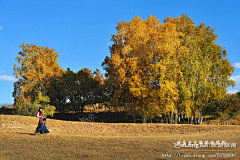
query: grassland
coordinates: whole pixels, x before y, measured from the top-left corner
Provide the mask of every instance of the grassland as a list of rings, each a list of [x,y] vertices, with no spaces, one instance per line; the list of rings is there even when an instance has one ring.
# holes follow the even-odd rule
[[[51,133],[42,135],[43,134],[32,134],[38,123],[38,118],[34,117],[11,115],[0,115],[0,136],[1,142],[0,147],[1,151],[0,159],[58,159],[170,159],[167,157],[176,155],[179,157],[171,157],[171,159],[238,159],[240,158],[240,135],[240,125],[188,125],[148,124],[100,123],[90,123],[65,121],[50,119],[47,122],[47,126]],[[184,140],[187,141],[216,141],[225,141],[229,143],[236,143],[236,147],[212,147],[195,149],[197,148],[174,148],[174,143]],[[183,156],[191,155],[192,156],[197,154],[200,158],[189,157],[187,158]],[[227,153],[231,153],[235,157],[228,158],[223,156],[228,156]],[[218,156],[218,158],[214,157],[206,157],[211,155]],[[205,158],[201,157],[203,154]]]

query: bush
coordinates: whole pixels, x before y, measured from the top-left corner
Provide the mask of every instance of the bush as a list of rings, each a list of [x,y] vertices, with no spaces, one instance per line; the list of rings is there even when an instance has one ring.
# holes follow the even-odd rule
[[[36,115],[38,111],[39,107],[41,107],[41,105],[36,103],[24,102],[24,103],[17,105],[14,106],[14,113],[18,115],[32,116],[36,116]]]
[[[36,116],[38,111],[39,107],[42,107],[43,108],[43,112],[45,116],[45,117],[49,116],[53,117],[55,109],[56,109],[55,106],[46,105],[44,106],[41,105],[36,103],[25,102],[19,105],[15,105],[14,108],[14,113],[18,115],[32,116]]]
[[[26,100],[23,102],[19,104],[14,106],[14,113],[18,115],[32,116],[36,116],[39,108],[41,107],[43,108],[43,112],[45,116],[45,117],[49,116],[53,117],[54,113],[55,109],[56,110],[55,106],[51,106],[48,104],[50,101],[49,97],[45,96],[42,96],[42,95],[40,92],[34,102],[30,103],[32,102]]]
[[[53,117],[54,113],[54,112],[56,109],[56,107],[54,106],[46,105],[44,108],[43,112],[44,112],[45,117],[49,116]]]

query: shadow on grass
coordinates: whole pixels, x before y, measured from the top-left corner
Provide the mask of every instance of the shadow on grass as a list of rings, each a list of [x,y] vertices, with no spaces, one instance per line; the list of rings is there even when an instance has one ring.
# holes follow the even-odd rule
[[[39,134],[33,133],[28,133],[16,132],[18,134],[29,135],[33,136],[37,135],[41,135],[38,133]]]
[[[89,115],[93,115],[90,117],[92,118],[91,121],[85,121],[86,122],[90,122],[115,123],[133,123],[133,117],[124,112],[102,112],[94,113],[96,112],[92,112],[90,113],[82,113],[84,114],[78,113],[65,113],[59,114],[61,113],[55,113],[53,117],[51,119],[63,120],[70,121],[80,121],[85,118],[87,120],[88,120]],[[136,117],[136,123],[142,123],[141,117]]]
[[[48,117],[46,118],[52,119],[69,121],[88,122],[92,122],[109,123],[134,123],[134,119],[133,116],[129,115],[125,112],[116,112],[107,111],[103,112],[97,112],[82,113],[84,114],[78,113],[55,113],[53,117]],[[12,108],[0,108],[0,114],[9,115],[14,115],[14,109]],[[158,118],[155,118],[150,122],[151,121],[147,121],[147,123],[166,123],[166,119],[165,118],[163,122]],[[142,121],[142,117],[138,115],[138,117],[136,114],[135,121],[137,123],[143,123]],[[188,124],[189,119],[185,118],[184,117],[183,121],[177,123],[180,124]],[[205,124],[211,120],[211,121],[215,119],[213,118],[204,118],[205,121],[202,123],[206,123]],[[89,120],[87,116],[92,115],[90,121],[88,121]],[[83,119],[87,120],[87,121],[82,121]],[[214,123],[217,124],[217,122]],[[240,123],[235,123],[238,124]]]

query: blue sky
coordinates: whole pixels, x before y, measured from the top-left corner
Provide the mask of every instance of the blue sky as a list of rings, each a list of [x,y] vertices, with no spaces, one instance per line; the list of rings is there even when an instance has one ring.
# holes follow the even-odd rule
[[[141,17],[145,20],[150,15],[156,16],[162,22],[167,17],[175,17],[179,16],[183,13],[187,13],[195,22],[196,26],[203,22],[213,28],[218,36],[217,44],[224,46],[228,52],[227,56],[231,64],[236,68],[231,78],[236,81],[236,87],[228,89],[229,93],[233,93],[240,89],[240,56],[238,46],[240,43],[240,21],[240,9],[239,11],[240,1],[236,0],[165,0],[69,0],[71,1],[63,0],[21,0],[0,0],[0,105],[13,102],[12,94],[13,90],[13,84],[15,80],[13,76],[13,68],[17,54],[22,49],[18,47],[23,43],[35,44],[39,46],[47,46],[56,50],[59,54],[58,62],[61,68],[65,69],[68,67],[74,71],[76,71],[86,67],[93,70],[97,68],[104,72],[101,65],[105,57],[110,55],[109,48],[111,44],[111,35],[116,33],[117,22],[123,21],[129,21],[136,16]]]

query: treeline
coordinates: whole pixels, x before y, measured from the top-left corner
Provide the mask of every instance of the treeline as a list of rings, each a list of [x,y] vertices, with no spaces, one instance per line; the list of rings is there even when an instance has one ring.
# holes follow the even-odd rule
[[[18,80],[14,85],[13,97],[15,98],[15,104],[19,105],[25,101],[33,103],[39,94],[50,98],[50,105],[56,106],[56,109],[64,113],[71,106],[76,113],[83,113],[85,105],[99,104],[111,106],[116,110],[122,110],[133,116],[134,122],[137,116],[141,116],[143,123],[160,117],[160,119],[166,118],[168,123],[178,123],[183,116],[191,119],[191,123],[202,123],[203,115],[209,115],[217,117],[225,116],[233,118],[239,113],[239,105],[231,105],[240,99],[236,96],[229,97],[226,93],[228,87],[234,86],[234,81],[229,79],[234,70],[226,57],[227,51],[221,46],[215,43],[217,36],[212,28],[202,23],[198,26],[195,26],[194,21],[185,14],[176,18],[166,18],[162,24],[155,16],[149,16],[147,20],[136,17],[129,22],[119,22],[116,28],[117,32],[111,39],[113,43],[110,49],[111,55],[105,58],[102,65],[106,72],[105,77],[101,74],[99,70],[93,71],[85,68],[75,72],[71,71],[68,67],[66,71],[60,68],[57,62],[58,53],[54,53],[54,49],[39,47],[35,45],[21,44],[22,50],[16,59],[21,66],[14,66],[14,74]]]
[[[207,103],[207,104],[203,109],[203,115],[211,117],[214,119],[217,119],[217,123],[225,125],[225,124],[229,125],[233,123],[237,116],[239,115],[240,111],[240,91],[239,91],[235,94],[227,95],[227,96],[221,99],[212,101]],[[210,122],[210,119],[209,120]]]
[[[56,106],[58,111],[62,113],[68,112],[71,109],[73,109],[75,113],[83,113],[85,105],[93,105],[106,102],[105,90],[104,86],[104,77],[97,68],[96,71],[92,71],[86,68],[82,69],[78,71],[74,72],[67,68],[67,71],[63,72],[60,76],[53,76],[42,83],[37,84],[30,93],[31,100],[34,100],[37,96],[39,91],[44,95],[49,97],[51,105]]]
[[[71,108],[77,113],[83,113],[84,106],[88,105],[92,105],[98,103],[102,103],[106,101],[104,84],[105,82],[103,74],[102,75],[98,69],[94,71],[84,68],[78,71],[74,72],[67,68],[67,71],[60,68],[57,62],[58,53],[55,53],[54,50],[47,47],[39,47],[35,45],[23,44],[19,47],[22,47],[22,51],[19,52],[19,56],[15,59],[22,65],[20,66],[15,65],[14,68],[15,74],[18,79],[14,84],[14,91],[13,93],[15,109],[16,114],[29,115],[35,115],[39,107],[44,107],[44,111],[46,112],[46,115],[50,115],[46,110],[51,110],[51,112],[51,116],[54,110],[55,109],[61,113],[66,113]]]

